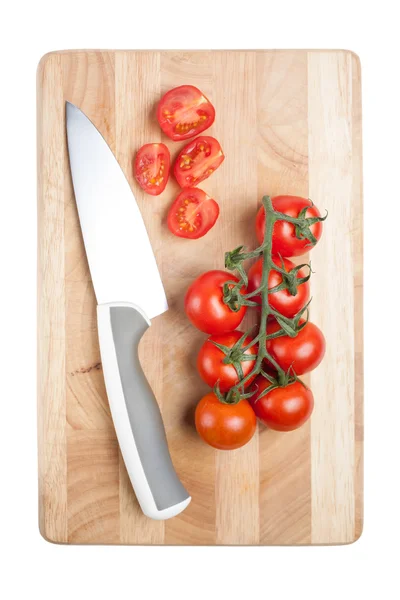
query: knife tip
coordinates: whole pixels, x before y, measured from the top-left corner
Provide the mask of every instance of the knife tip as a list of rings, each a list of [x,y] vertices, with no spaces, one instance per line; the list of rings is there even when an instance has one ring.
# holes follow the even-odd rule
[[[79,111],[80,110],[77,106],[72,103],[68,101],[65,102],[66,108],[67,117],[70,112],[70,114],[75,111]]]

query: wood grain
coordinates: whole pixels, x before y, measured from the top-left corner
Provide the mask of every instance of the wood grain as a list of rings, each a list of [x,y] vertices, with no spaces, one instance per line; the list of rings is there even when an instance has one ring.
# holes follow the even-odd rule
[[[38,399],[39,483],[39,524],[41,533],[47,539],[65,543],[68,539],[67,514],[66,384],[65,371],[66,354],[65,331],[65,248],[64,225],[64,163],[65,159],[63,81],[60,55],[52,54],[40,63],[38,70],[38,181]]]
[[[355,351],[354,372],[354,407],[355,467],[356,471],[355,480],[355,524],[354,539],[357,540],[361,536],[363,528],[363,444],[364,440],[363,419],[363,283],[363,223],[362,148],[361,97],[361,67],[359,58],[353,54],[351,66],[352,70],[352,152],[353,176],[352,205],[353,209],[352,220],[352,246],[354,286],[354,347]]]
[[[353,221],[353,193],[354,177],[352,157],[352,56],[348,53],[327,53],[320,54],[309,53],[308,61],[309,97],[308,101],[310,198],[323,198],[323,207],[329,212],[329,227],[335,237],[325,235],[313,259],[313,269],[316,273],[312,287],[315,298],[324,297],[324,302],[313,302],[312,319],[325,333],[327,347],[325,359],[317,370],[310,375],[311,385],[316,401],[311,427],[312,519],[312,543],[343,543],[353,541],[355,534],[354,392],[355,370],[354,315],[354,263],[352,243]]]
[[[64,167],[65,231],[66,246],[65,255],[66,342],[67,466],[68,512],[68,540],[75,543],[93,543],[96,539],[100,543],[116,543],[119,539],[118,523],[120,518],[119,507],[119,478],[114,472],[118,464],[117,444],[103,379],[97,334],[96,306],[93,301],[94,293],[80,229],[67,156]],[[83,58],[80,53],[62,54],[64,98],[79,98],[79,104],[84,112],[90,115],[97,128],[107,139],[114,152],[116,147],[115,119],[114,80],[115,61],[113,53],[101,52],[86,52]],[[78,459],[82,451],[82,460]]]
[[[211,229],[209,241],[206,237],[200,239],[194,252],[190,252],[180,244],[180,239],[170,235],[165,225],[166,213],[171,200],[181,191],[173,178],[169,183],[165,195],[163,222],[160,234],[163,246],[160,258],[164,275],[164,282],[169,304],[169,319],[163,319],[163,333],[166,340],[170,340],[170,354],[163,354],[163,387],[162,394],[164,409],[163,414],[174,463],[192,497],[192,501],[188,508],[177,517],[165,523],[165,543],[204,544],[215,543],[216,516],[215,485],[215,452],[210,448],[204,448],[193,428],[194,408],[199,398],[208,388],[197,378],[195,365],[197,351],[205,336],[190,326],[184,315],[183,306],[184,293],[193,278],[203,271],[203,257],[207,256],[211,268],[218,268],[221,264],[221,253],[210,251],[218,242],[218,232]],[[163,52],[161,56],[160,71],[161,95],[173,87],[176,81],[192,83],[199,86],[207,94],[212,94],[215,85],[212,53]],[[209,179],[203,189],[213,196],[222,174],[217,170],[214,178]],[[173,142],[163,135],[161,140],[170,148],[171,158],[175,157],[182,145]],[[209,128],[210,135],[218,136],[218,123]]]
[[[285,193],[308,197],[308,128],[307,115],[308,97],[307,52],[285,53],[260,53],[257,58],[258,104],[257,110],[258,132],[258,203],[265,194],[272,196]],[[260,539],[261,543],[276,544],[288,543],[306,544],[310,542],[311,534],[310,432],[310,424],[306,423],[301,429],[290,433],[278,434],[260,425],[260,505],[264,508],[260,512]],[[306,256],[301,258],[301,262],[305,262]],[[304,380],[308,383],[307,375]]]
[[[219,268],[223,268],[223,257],[226,249],[232,249],[244,243],[251,247],[254,243],[254,229],[249,223],[249,216],[255,214],[258,202],[257,195],[257,147],[255,142],[257,135],[257,91],[256,54],[245,52],[220,52],[213,59],[216,85],[214,94],[217,107],[217,134],[229,159],[225,161],[220,170],[220,177],[216,180],[217,188],[213,190],[221,205],[222,214],[229,215],[221,229],[219,243],[216,249],[220,258]],[[258,431],[249,444],[239,450],[227,453],[221,452],[216,453],[216,543],[221,544],[259,544],[259,455]],[[254,314],[251,322],[249,315],[240,326],[244,332],[257,322]],[[218,119],[219,115],[225,113],[236,116],[234,126],[235,136],[232,135],[232,122],[228,119]]]
[[[38,222],[39,226],[38,321],[38,376],[40,529],[44,538],[59,543],[160,544],[309,544],[348,543],[360,537],[362,526],[362,453],[363,445],[362,378],[362,187],[360,64],[356,56],[344,51],[162,51],[71,51],[46,54],[38,67]],[[320,208],[330,210],[323,237],[312,255],[312,320],[320,325],[327,337],[327,358],[307,379],[314,392],[316,406],[312,421],[296,432],[281,434],[261,427],[249,445],[230,453],[217,452],[202,443],[193,427],[194,405],[207,389],[195,372],[196,353],[205,336],[190,326],[183,312],[183,295],[190,282],[205,269],[223,268],[224,252],[240,244],[255,245],[254,216],[263,194],[308,194]],[[139,347],[143,367],[160,404],[173,461],[193,500],[184,514],[165,522],[150,521],[141,514],[119,452],[104,386],[97,336],[95,298],[82,241],[70,177],[65,140],[64,104],[67,99],[81,107],[103,134],[125,172],[141,210],[165,286],[170,310],[153,322]],[[175,156],[181,145],[164,138],[155,120],[155,106],[162,93],[185,82],[197,86],[212,99],[218,118],[207,133],[219,139],[227,157],[222,167],[201,186],[220,203],[221,215],[217,225],[203,239],[189,242],[171,236],[165,225],[167,209],[179,188],[172,179],[158,198],[147,197],[137,186],[132,175],[132,158],[142,143],[163,140]],[[241,328],[250,327],[256,317],[249,315]]]

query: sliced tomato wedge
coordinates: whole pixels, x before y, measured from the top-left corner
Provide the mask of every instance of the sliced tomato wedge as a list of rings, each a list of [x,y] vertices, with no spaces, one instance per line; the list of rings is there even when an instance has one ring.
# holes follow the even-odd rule
[[[225,157],[219,142],[215,138],[208,136],[200,136],[186,145],[179,154],[174,165],[174,174],[179,184],[182,188],[195,186],[210,176],[220,165],[223,161]]]
[[[214,226],[219,214],[219,207],[217,202],[206,194],[203,190],[196,188],[189,188],[182,191],[177,197],[171,206],[168,215],[167,222],[170,230],[175,236],[193,239],[197,239],[205,235]]]
[[[157,118],[161,128],[166,135],[175,141],[185,140],[197,135],[211,126],[215,118],[215,110],[212,104],[202,92],[196,87],[189,85],[184,85],[175,88],[167,92],[161,99],[158,105],[157,112]]]
[[[134,174],[137,181],[143,190],[147,193],[153,195],[158,195],[164,190],[169,178],[170,164],[170,154],[168,148],[162,143],[150,143],[141,147],[137,153],[134,164]]]

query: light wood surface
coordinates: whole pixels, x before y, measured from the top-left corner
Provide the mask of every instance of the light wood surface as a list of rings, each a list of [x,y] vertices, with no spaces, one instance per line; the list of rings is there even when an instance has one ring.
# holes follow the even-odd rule
[[[38,379],[40,531],[45,538],[58,543],[161,544],[339,544],[357,540],[362,530],[362,458],[363,436],[362,403],[362,187],[360,67],[358,57],[347,51],[189,51],[167,52],[131,51],[70,51],[47,54],[38,67],[38,221],[39,225],[38,322]],[[312,320],[322,328],[328,341],[326,359],[306,380],[315,395],[315,410],[310,422],[293,433],[278,433],[260,426],[252,441],[242,449],[224,454],[203,444],[193,428],[194,406],[207,389],[195,371],[196,352],[205,336],[190,326],[183,312],[183,295],[190,282],[203,271],[223,267],[224,252],[240,244],[255,246],[254,217],[263,194],[291,193],[311,197],[320,208],[330,211],[322,239],[312,253]],[[160,403],[172,457],[178,472],[193,499],[186,512],[166,522],[152,521],[141,515],[119,452],[104,386],[97,336],[96,303],[81,236],[68,165],[64,115],[66,99],[81,107],[104,135],[129,180],[147,227],[169,301],[170,311],[155,319],[139,347],[143,367]],[[171,236],[165,224],[167,209],[179,190],[172,179],[161,196],[154,198],[141,193],[132,176],[132,158],[142,143],[163,140],[175,156],[182,145],[164,138],[155,120],[155,107],[162,93],[184,83],[194,84],[208,95],[216,108],[216,121],[207,133],[218,138],[227,156],[223,166],[201,186],[220,203],[221,215],[217,224],[204,238],[193,242]],[[248,315],[246,325],[255,317]]]

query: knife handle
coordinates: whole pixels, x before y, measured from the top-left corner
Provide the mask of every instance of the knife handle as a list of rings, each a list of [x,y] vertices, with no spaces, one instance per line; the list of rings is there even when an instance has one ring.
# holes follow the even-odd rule
[[[168,448],[164,426],[158,404],[143,372],[138,355],[138,347],[141,338],[150,325],[150,321],[136,305],[125,303],[98,304],[97,311],[99,342],[105,383],[112,416],[120,448],[135,494],[144,514],[152,519],[163,520],[177,515],[187,507],[191,498],[180,481],[173,466]]]

